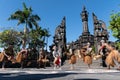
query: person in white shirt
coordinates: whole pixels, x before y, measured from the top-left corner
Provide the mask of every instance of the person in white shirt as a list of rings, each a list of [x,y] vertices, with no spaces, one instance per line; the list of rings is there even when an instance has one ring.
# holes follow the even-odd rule
[[[61,68],[61,60],[59,51],[58,51],[56,46],[53,46],[53,51],[54,63],[53,61],[54,65],[54,69],[58,68],[57,67]]]

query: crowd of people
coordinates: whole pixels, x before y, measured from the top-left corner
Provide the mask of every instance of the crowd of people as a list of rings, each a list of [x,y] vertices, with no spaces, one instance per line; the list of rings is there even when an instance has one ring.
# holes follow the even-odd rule
[[[117,65],[117,69],[120,70],[120,55],[119,51],[114,47],[116,46],[109,44],[111,43],[108,43],[103,40],[101,40],[99,49],[98,50],[99,53],[95,54],[97,55],[101,55],[101,66],[104,67],[108,68],[109,70],[111,67],[115,67],[113,66]],[[68,60],[70,65],[70,69],[73,70],[75,67],[75,65],[77,61],[77,57],[80,56],[83,60],[84,63],[88,65],[88,68],[91,68],[90,64],[91,65],[93,61],[93,48],[92,48],[90,43],[88,42],[87,44],[80,49],[78,55],[75,54],[75,50],[71,48],[70,47],[68,51],[69,55],[65,54],[68,56],[69,56],[69,60]],[[53,59],[54,57],[53,63],[54,69],[61,69],[62,58],[62,54],[63,54],[61,50],[63,49],[59,48],[58,47],[54,45],[52,49],[53,49],[52,53]],[[46,57],[45,52],[44,54],[44,49],[42,49],[41,51],[40,49],[39,55],[39,59],[37,61],[43,64],[44,64],[44,69],[46,65],[45,62],[49,61]],[[9,60],[13,60],[14,56],[14,54],[9,54],[4,51],[3,50],[3,55],[5,55],[6,59]],[[26,54],[27,56],[28,51],[27,49],[23,49],[18,53],[21,54]],[[10,49],[12,53],[14,53],[13,50],[13,49],[10,45]],[[0,59],[1,60],[3,57]]]

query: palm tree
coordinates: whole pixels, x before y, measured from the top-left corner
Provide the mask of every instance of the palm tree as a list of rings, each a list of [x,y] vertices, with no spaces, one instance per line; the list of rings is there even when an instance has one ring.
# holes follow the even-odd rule
[[[46,44],[47,47],[47,39],[46,38],[48,38],[50,36],[49,31],[47,29],[42,29],[40,26],[39,28],[31,30],[29,34],[29,37],[30,37],[30,45],[28,45],[34,47],[44,48],[45,45]],[[46,40],[46,41],[45,40]],[[46,43],[45,43],[46,42]]]
[[[40,21],[40,17],[38,15],[34,15],[33,16],[31,7],[27,8],[24,2],[23,5],[23,10],[18,10],[9,17],[8,20],[18,20],[18,22],[17,26],[21,24],[24,24],[24,30],[23,34],[24,32],[22,43],[24,49],[26,47],[27,37],[28,32],[29,34],[29,29],[27,28],[33,29],[33,27],[34,25],[36,29],[39,27],[37,23],[37,21]]]
[[[43,35],[45,39],[46,37],[45,41],[46,39],[46,51],[47,49],[48,41],[48,37],[50,37],[49,31],[49,27],[48,29],[43,29]]]

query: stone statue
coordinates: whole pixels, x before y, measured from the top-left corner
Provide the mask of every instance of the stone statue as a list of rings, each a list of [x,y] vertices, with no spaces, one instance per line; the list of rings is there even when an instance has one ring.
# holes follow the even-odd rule
[[[83,10],[81,14],[83,26],[83,33],[89,33],[88,24],[88,13],[85,7],[84,5]]]
[[[103,38],[106,42],[107,41],[109,36],[108,35],[108,34],[105,22],[101,20],[98,20],[96,15],[93,13],[92,12],[93,17],[94,27],[94,33],[95,43],[95,47],[98,47],[100,43],[99,43]],[[98,49],[96,49],[96,52],[98,52]]]
[[[63,17],[63,19],[61,23],[61,27],[64,28],[66,24],[65,25],[66,21],[65,23],[65,17]]]
[[[63,48],[66,48],[66,21],[64,16],[61,22],[61,24],[56,27],[55,32],[54,41],[53,41],[57,48],[60,49],[61,47],[62,50],[66,50]]]
[[[96,15],[93,13],[92,12],[93,18],[94,24],[100,23],[99,22]]]
[[[61,38],[61,33],[60,35],[61,27],[60,29],[61,25],[60,25],[56,28],[55,33],[55,38],[60,40]]]
[[[93,21],[94,23],[95,29],[98,28],[101,28],[103,30],[107,30],[105,22],[101,20],[98,20],[96,15],[93,13],[92,12],[93,17]],[[97,26],[98,26],[99,27],[97,27]]]
[[[101,20],[98,21],[101,23],[101,26],[103,30],[107,30],[105,22]]]

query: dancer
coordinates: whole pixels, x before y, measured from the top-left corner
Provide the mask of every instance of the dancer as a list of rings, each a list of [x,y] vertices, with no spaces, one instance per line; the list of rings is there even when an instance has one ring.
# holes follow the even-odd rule
[[[92,48],[90,47],[90,43],[88,41],[87,45],[82,48],[83,50],[82,54],[83,58],[83,60],[88,66],[89,69],[90,67],[90,66],[92,63],[92,55],[91,57]]]
[[[74,50],[70,49],[70,55],[71,53],[70,57],[71,56],[69,61],[69,65],[70,63],[71,65],[70,69],[73,70],[74,69],[74,65],[76,62],[76,55],[74,54]]]
[[[53,61],[54,65],[54,69],[59,68],[61,69],[61,59],[56,46],[53,46],[53,51],[54,63]]]
[[[102,65],[103,67],[107,67],[106,62],[105,62],[108,50],[107,46],[108,48],[108,44],[104,42],[106,41],[102,40],[101,41],[101,45],[99,50],[99,54],[103,55],[102,56]]]
[[[109,50],[108,56],[106,57],[106,61],[105,59],[108,69],[110,69],[110,67],[114,67],[116,65],[117,66],[117,70],[120,70],[120,63],[119,65],[120,61],[120,54],[118,50],[116,50],[114,44],[113,46],[108,44],[104,44],[106,45],[108,50]]]

